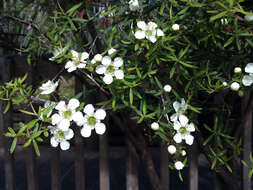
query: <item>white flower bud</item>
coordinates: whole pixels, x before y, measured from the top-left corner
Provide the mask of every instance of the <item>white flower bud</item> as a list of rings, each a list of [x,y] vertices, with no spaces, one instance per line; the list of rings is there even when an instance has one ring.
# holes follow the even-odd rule
[[[174,31],[178,31],[180,27],[178,24],[174,24],[173,23],[172,28]]]
[[[238,91],[240,87],[240,84],[238,82],[234,82],[230,85],[230,89],[234,91]]]
[[[165,90],[163,91],[169,92],[173,89],[172,88],[168,83],[167,85],[165,85],[163,89]]]
[[[158,130],[159,128],[159,124],[157,122],[153,122],[151,125],[151,128],[154,130]]]
[[[171,154],[175,154],[176,152],[176,147],[173,145],[169,145],[168,148],[168,152]]]
[[[242,97],[244,96],[244,91],[240,90],[239,89],[238,94],[241,98]]]
[[[186,151],[184,150],[182,150],[181,153],[182,156],[185,156],[186,155]]]
[[[184,165],[181,161],[177,161],[177,163],[176,161],[174,165],[177,170],[182,170],[184,166]]]
[[[234,69],[234,73],[239,74],[243,71],[242,70],[240,67],[235,67]]]
[[[223,82],[222,84],[225,88],[228,84],[227,82]]]

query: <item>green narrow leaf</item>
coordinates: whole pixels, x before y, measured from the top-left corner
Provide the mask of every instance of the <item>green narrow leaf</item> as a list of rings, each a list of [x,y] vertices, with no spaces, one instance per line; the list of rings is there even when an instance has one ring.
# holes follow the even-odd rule
[[[34,139],[32,140],[34,149],[38,157],[39,155],[40,157],[40,153],[36,140]]]
[[[80,3],[75,5],[66,12],[70,17],[74,12],[76,10],[80,7],[82,6],[83,2]]]
[[[211,21],[213,21],[222,17],[226,15],[227,13],[227,11],[224,11],[216,15],[211,17],[210,20]]]
[[[13,153],[15,149],[17,142],[17,141],[18,140],[16,136],[13,140],[12,144],[10,148],[10,153]]]
[[[29,129],[33,128],[35,124],[39,121],[39,119],[35,119],[31,121],[27,124],[27,129]]]
[[[130,105],[134,104],[133,103],[133,92],[132,88],[130,88],[129,93],[129,97]]]
[[[253,169],[249,172],[248,177],[251,178],[253,174]]]
[[[9,111],[10,106],[10,102],[9,100],[3,112],[4,114],[7,113],[8,109]]]

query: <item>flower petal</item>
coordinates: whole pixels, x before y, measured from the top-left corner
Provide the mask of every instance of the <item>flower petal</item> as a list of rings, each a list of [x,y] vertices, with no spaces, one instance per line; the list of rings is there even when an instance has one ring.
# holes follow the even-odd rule
[[[64,150],[68,150],[70,147],[70,143],[69,142],[65,140],[66,141],[62,141],[60,144],[61,149]]]
[[[113,63],[114,67],[121,67],[123,64],[123,59],[121,57],[117,57],[115,58]]]
[[[95,126],[95,130],[97,134],[101,135],[105,133],[106,129],[106,127],[104,123],[97,123]]]
[[[246,76],[243,76],[242,81],[243,85],[246,86],[251,86],[251,85],[253,82],[253,76],[248,75],[244,75]]]
[[[196,131],[195,130],[194,124],[192,123],[190,123],[187,128],[187,131],[192,132]]]
[[[173,138],[176,143],[181,143],[182,142],[182,138],[180,134],[178,133],[176,133],[176,134]]]
[[[101,62],[103,57],[102,56],[101,54],[97,54],[94,56],[94,60],[97,62]]]
[[[73,138],[74,137],[74,133],[72,129],[70,129],[64,133],[65,135],[65,139],[68,140]]]
[[[175,113],[170,116],[170,120],[173,122],[177,121],[178,117],[178,113]]]
[[[92,104],[88,104],[84,107],[83,111],[84,113],[90,116],[94,114],[95,109],[93,105]]]
[[[178,101],[174,101],[176,102],[173,102],[173,107],[176,112],[178,112],[178,111],[181,106],[181,105]]]
[[[100,74],[104,74],[106,71],[106,67],[104,65],[100,65],[96,67],[96,73],[102,75]]]
[[[79,108],[80,103],[78,99],[72,98],[69,102],[67,107],[69,108],[67,109],[75,110],[78,106]]]
[[[116,70],[114,73],[115,77],[118,79],[123,79],[124,77],[124,72],[121,70]]]
[[[116,49],[112,48],[108,50],[108,54],[110,55],[116,52]]]
[[[65,69],[68,69],[74,66],[74,62],[72,61],[68,61],[65,65]]]
[[[53,147],[57,147],[59,143],[58,142],[55,137],[51,137],[50,142],[51,146]]]
[[[140,28],[140,29],[145,31],[146,29],[147,31],[147,26],[145,22],[143,21],[138,21],[137,23],[137,27]]]
[[[144,39],[145,37],[146,36],[144,31],[137,30],[134,35],[135,35],[135,38],[138,39]]]
[[[72,58],[78,58],[79,54],[77,51],[71,50]]]
[[[83,128],[81,130],[81,135],[86,138],[91,136],[91,128],[88,126],[83,126]]]
[[[245,72],[249,73],[253,73],[253,63],[248,63],[245,68]]]
[[[104,120],[106,116],[106,113],[104,109],[98,109],[97,111],[96,109],[95,115],[94,115],[96,119],[100,120]]]
[[[112,75],[108,74],[107,74],[103,77],[103,81],[107,84],[111,84],[113,82],[113,78]]]
[[[55,125],[59,123],[62,119],[62,117],[58,114],[53,114],[52,117],[52,122],[51,120],[52,125]]]
[[[111,64],[111,58],[108,56],[106,56],[102,58],[102,62],[101,63],[106,66],[107,66]]]
[[[164,32],[160,29],[157,29],[156,34],[158,36],[164,36]]]
[[[157,40],[155,36],[147,36],[145,37],[153,43],[155,43]]]
[[[155,30],[157,28],[157,24],[153,22],[149,22],[148,25],[148,30]]]
[[[58,126],[59,129],[63,131],[67,131],[68,130],[70,125],[70,121],[66,119],[62,119],[64,120],[61,120]]]
[[[189,120],[185,115],[180,115],[179,118],[179,120],[182,126],[186,126]]]
[[[173,127],[175,130],[179,130],[181,126],[180,122],[179,121],[175,121],[173,125]]]
[[[86,59],[88,59],[89,55],[87,52],[83,52],[80,57],[80,61],[82,61]]]
[[[193,136],[189,134],[190,135],[186,135],[185,138],[185,140],[186,144],[191,145],[193,144],[194,138]]]
[[[82,126],[85,122],[84,117],[82,113],[83,112],[75,112],[72,117],[73,121],[79,126]]]

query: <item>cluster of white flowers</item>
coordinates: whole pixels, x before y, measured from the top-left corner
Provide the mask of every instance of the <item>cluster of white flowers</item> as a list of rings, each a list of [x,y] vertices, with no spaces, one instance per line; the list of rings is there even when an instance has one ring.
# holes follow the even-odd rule
[[[95,113],[94,105],[89,104],[84,107],[83,112],[77,110],[80,105],[80,101],[74,98],[69,101],[67,105],[64,101],[61,101],[56,105],[55,110],[57,110],[57,113],[54,113],[51,118],[52,119],[51,124],[54,125],[49,127],[50,131],[53,136],[51,138],[51,146],[56,147],[59,143],[62,150],[66,150],[69,149],[70,145],[68,141],[74,136],[74,131],[70,128],[72,120],[77,125],[82,127],[81,132],[82,137],[88,137],[91,135],[91,131],[95,128],[96,133],[102,135],[106,129],[105,124],[100,121],[104,120],[106,116],[105,110],[101,109],[97,109]]]
[[[136,39],[145,39],[145,38],[153,43],[155,43],[157,41],[157,37],[164,36],[164,32],[160,29],[157,29],[157,24],[153,22],[148,22],[148,24],[147,24],[143,21],[138,21],[137,24],[138,29],[137,30],[134,35]]]
[[[170,119],[173,123],[173,127],[176,131],[176,133],[173,138],[176,143],[181,143],[184,139],[186,144],[191,145],[193,144],[194,138],[190,133],[195,131],[194,123],[188,123],[189,121],[189,119],[184,115],[187,109],[187,105],[184,99],[182,99],[180,103],[176,101],[173,103],[173,107],[176,112],[172,115],[171,115]]]
[[[106,84],[111,84],[113,81],[113,77],[115,77],[117,79],[123,79],[124,77],[124,73],[122,69],[119,68],[123,66],[123,59],[120,57],[115,57],[112,61],[112,59],[113,58],[109,57],[117,51],[113,48],[108,51],[108,55],[107,55],[103,57],[103,56],[99,54],[95,55],[91,62],[93,64],[99,63],[95,70],[97,74],[102,75],[104,75],[103,80]]]
[[[130,10],[133,11],[137,11],[139,8],[139,4],[138,0],[131,0],[128,2]]]

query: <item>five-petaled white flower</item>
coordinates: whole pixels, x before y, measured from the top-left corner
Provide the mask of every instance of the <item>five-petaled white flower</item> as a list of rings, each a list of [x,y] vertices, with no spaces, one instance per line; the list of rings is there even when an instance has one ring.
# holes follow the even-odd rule
[[[67,141],[73,138],[74,134],[73,130],[69,128],[68,130],[64,131],[55,126],[49,126],[51,134],[53,135],[50,140],[51,146],[53,147],[57,147],[59,143],[60,144],[60,148],[63,150],[68,150],[70,147],[70,143]]]
[[[69,72],[75,71],[78,68],[83,69],[81,68],[85,68],[87,61],[84,60],[88,59],[89,55],[87,52],[79,53],[73,50],[71,50],[72,57],[71,60],[66,63],[65,68]]]
[[[243,85],[246,86],[251,86],[251,85],[253,82],[253,63],[248,63],[245,68],[245,72],[250,74],[248,75],[243,76],[242,81]]]
[[[96,68],[96,73],[100,74],[101,76],[102,74],[104,75],[103,80],[106,84],[111,84],[113,81],[113,76],[114,76],[118,79],[123,79],[124,77],[124,72],[119,68],[123,65],[123,61],[122,58],[118,57],[117,57],[112,61],[110,57],[108,56],[106,56],[102,58],[101,65],[98,65]]]
[[[58,85],[59,81],[58,81],[54,83],[53,81],[49,80],[47,82],[42,84],[42,86],[38,89],[42,91],[41,94],[52,94],[50,93],[54,92]]]
[[[135,33],[135,38],[140,39],[147,39],[153,43],[155,43],[157,40],[157,36],[164,36],[164,34],[162,30],[161,29],[157,29],[157,24],[153,22],[149,22],[147,25],[144,21],[138,21],[137,23],[137,27],[139,28]],[[140,29],[142,30],[139,30]]]
[[[139,4],[138,0],[131,0],[127,3],[129,3],[129,7],[131,11],[137,11],[139,8]]]
[[[184,164],[180,161],[176,161],[174,164],[175,168],[178,170],[182,170],[184,166]]]
[[[173,102],[173,107],[176,112],[176,114],[175,112],[172,116],[171,114],[170,120],[173,122],[177,121],[179,116],[184,114],[185,113],[187,109],[187,105],[184,99],[182,97],[181,102],[180,104],[178,101]]]
[[[80,112],[76,112],[76,108],[78,108],[80,104],[80,102],[76,99],[72,98],[69,102],[67,106],[64,101],[60,101],[56,106],[55,109],[58,110],[58,113],[53,114],[52,117],[52,125],[57,125],[59,129],[63,131],[67,131],[68,130],[70,126],[70,122],[72,121],[76,122],[77,125],[81,126],[84,122],[84,118],[82,113]]]
[[[176,143],[181,143],[183,139],[184,141],[185,139],[186,144],[191,145],[193,144],[194,138],[190,133],[195,131],[195,128],[193,123],[188,124],[188,120],[189,121],[187,117],[183,115],[180,115],[179,117],[179,121],[175,121],[173,125],[173,127],[177,132],[173,138]]]
[[[81,135],[84,137],[88,137],[90,136],[93,129],[95,129],[96,133],[100,135],[104,134],[106,130],[106,128],[105,124],[100,121],[103,120],[104,120],[106,116],[106,112],[102,109],[97,109],[95,112],[95,109],[93,105],[91,104],[89,104],[85,106],[83,112],[84,110],[85,115],[84,118],[84,122],[83,126],[81,130]]]

